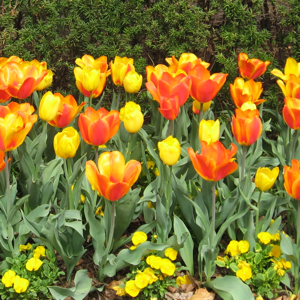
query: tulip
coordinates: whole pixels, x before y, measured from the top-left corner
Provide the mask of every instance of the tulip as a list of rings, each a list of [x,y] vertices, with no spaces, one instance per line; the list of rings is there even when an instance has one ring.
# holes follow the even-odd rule
[[[102,145],[109,141],[117,132],[119,130],[120,124],[119,112],[115,110],[108,112],[105,108],[101,108],[96,111],[92,107],[88,107],[84,113],[80,114],[78,122],[79,127],[81,135],[83,139],[86,143],[91,145],[98,146]]]
[[[235,110],[235,115],[232,120],[232,131],[237,142],[241,145],[249,146],[255,142],[260,136],[262,132],[262,124],[261,120],[259,116],[259,111],[256,109],[248,109],[247,103],[242,106],[241,110],[240,108]],[[251,104],[255,106],[254,104],[250,103]]]
[[[193,101],[192,105],[192,109],[193,113],[198,115],[200,113],[201,107],[201,103],[197,101]],[[202,104],[203,106],[203,113],[205,112],[211,107],[212,101],[210,101]]]
[[[273,69],[271,72],[273,75],[278,77],[284,81],[285,82],[287,82],[289,79],[289,75],[292,74],[299,78],[300,74],[300,63],[296,63],[298,62],[293,58],[289,57],[290,58],[287,58],[284,71],[284,75],[280,70],[276,69]]]
[[[0,151],[11,151],[15,149],[21,145],[24,141],[27,135],[31,129],[33,125],[37,120],[38,116],[32,114],[35,108],[28,103],[19,104],[15,102],[11,102],[6,106],[0,106]]]
[[[56,127],[62,128],[68,126],[82,109],[86,102],[82,103],[78,106],[76,101],[72,95],[67,95],[69,96],[63,97],[60,93],[56,93],[52,96],[61,98],[60,99],[60,105],[56,117],[50,121],[49,122],[50,125]]]
[[[288,166],[284,166],[284,187],[288,194],[293,198],[297,200],[300,200],[300,163],[298,160],[294,159],[292,161],[292,166],[290,167]]]
[[[201,120],[199,127],[199,138],[201,142],[204,141],[209,145],[219,140],[220,132],[220,124],[219,120],[215,121],[211,120]]]
[[[134,133],[138,132],[141,128],[144,122],[144,117],[141,111],[141,107],[137,104],[131,101],[130,101],[125,104],[125,107],[121,108],[120,113],[120,119],[123,121],[125,129],[130,133]]]
[[[164,72],[168,72],[168,68],[167,66],[162,64],[159,64],[154,67],[152,66],[147,66],[146,69],[146,73],[147,81],[153,81],[153,82],[157,87],[157,83],[158,79],[161,79],[162,75]],[[152,77],[152,73],[154,73],[154,77]]]
[[[245,79],[255,79],[259,77],[265,73],[267,68],[270,63],[270,61],[266,61],[264,62],[260,60],[255,58],[251,59],[248,59],[248,55],[244,53],[240,53],[238,57],[238,63],[240,75]]]
[[[66,159],[70,157],[74,157],[75,156],[80,143],[80,137],[77,131],[72,127],[68,127],[64,129],[63,130],[63,131],[56,134],[54,138],[54,149],[57,156]]]
[[[135,69],[133,65],[134,61],[132,58],[123,57],[123,58],[116,56],[114,60],[114,62],[110,62],[111,76],[113,81],[115,85],[122,86],[123,86],[123,81],[126,75],[129,71],[135,71]]]
[[[40,102],[39,109],[39,117],[43,120],[47,122],[52,120],[57,116],[60,105],[60,97],[58,96],[54,96],[51,91],[48,91],[48,92],[44,94]]]
[[[1,151],[0,152],[0,172],[4,169],[6,165],[5,160],[5,152]]]
[[[210,102],[217,94],[224,84],[228,75],[228,74],[217,73],[210,75],[210,73],[203,65],[199,64],[190,70],[189,74],[191,78],[192,83],[190,91],[190,94],[193,99],[202,103]]]
[[[196,154],[192,148],[188,148],[188,153],[194,167],[197,173],[203,178],[208,181],[218,181],[237,170],[238,166],[233,157],[237,151],[237,146],[231,143],[231,150],[226,149],[220,141],[217,141],[209,145],[205,142],[201,142],[201,154]]]
[[[1,80],[1,72],[0,74],[0,103],[3,103],[7,101],[11,98],[10,94],[7,91],[7,87]]]
[[[125,164],[125,160],[123,155],[118,151],[111,152],[105,152],[101,154],[98,160],[98,169],[94,161],[86,161],[86,175],[88,180],[93,187],[101,194],[107,199],[111,201],[116,201],[123,197],[129,190],[137,180],[140,174],[141,170],[141,163],[135,160],[131,160]]]
[[[264,192],[265,191],[270,189],[274,184],[279,174],[279,167],[276,167],[272,170],[266,167],[263,168],[259,167],[256,173],[255,180],[255,184],[257,188]]]
[[[137,72],[133,71],[129,71],[126,75],[123,81],[124,88],[126,92],[131,93],[138,93],[141,88],[142,83],[143,79],[141,74],[140,76]]]
[[[22,63],[23,61],[23,59],[16,56],[10,56],[9,58],[1,57],[0,58],[0,68],[1,68],[6,64],[9,62],[11,62]]]
[[[105,73],[107,70],[108,66],[107,62],[107,58],[106,56],[102,56],[96,59],[95,60],[92,56],[85,54],[81,59],[79,58],[76,59],[75,62],[77,65],[83,69],[85,68],[90,69],[100,69],[102,73]],[[109,71],[108,73],[110,73]]]
[[[284,101],[285,103],[284,107],[283,108],[283,117],[285,121],[289,127],[295,130],[300,130],[300,99],[293,98],[289,97],[285,97]]]
[[[249,79],[251,80],[245,82],[243,78],[239,77],[235,79],[234,84],[230,84],[230,90],[231,96],[236,106],[239,108],[245,103],[248,102],[252,102],[256,105],[258,105],[266,101],[266,100],[263,99],[259,99],[260,96],[263,90],[262,87],[262,83],[260,82],[256,82],[252,79]]]
[[[167,165],[171,166],[175,164],[176,164],[179,159],[181,153],[181,149],[179,141],[171,136],[160,142],[158,142],[159,155],[162,161]]]
[[[44,62],[40,62],[36,60],[34,60],[30,62],[30,64],[36,66],[40,73],[44,72],[42,71],[47,71],[47,74],[39,84],[36,88],[35,90],[42,90],[48,88],[52,83],[53,79],[53,75],[54,75],[52,71],[51,70],[47,70],[47,63],[43,61]]]
[[[300,99],[300,77],[295,76],[294,74],[290,74],[289,77],[290,78],[286,81],[286,85],[282,80],[277,80],[277,83],[281,89],[284,95],[284,96],[289,97],[296,98]]]

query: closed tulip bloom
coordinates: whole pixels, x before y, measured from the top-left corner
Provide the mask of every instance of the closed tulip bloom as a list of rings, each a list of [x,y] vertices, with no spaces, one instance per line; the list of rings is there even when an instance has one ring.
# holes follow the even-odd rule
[[[188,153],[194,167],[197,173],[203,178],[208,181],[218,181],[229,175],[238,169],[238,163],[234,162],[235,158],[233,158],[237,151],[237,146],[231,143],[231,150],[226,149],[220,141],[217,141],[209,145],[205,142],[201,142],[201,154],[196,154],[192,148],[188,148]]]
[[[255,104],[255,105],[259,105],[267,100],[261,99],[259,99],[260,96],[263,90],[262,87],[262,83],[260,82],[256,82],[252,79],[249,80],[245,82],[243,78],[239,77],[235,79],[234,84],[230,84],[230,90],[231,96],[235,104],[240,109],[242,105],[247,102],[251,102]]]
[[[201,142],[204,141],[209,145],[214,142],[218,141],[219,140],[220,132],[220,124],[219,120],[215,121],[211,120],[201,120],[199,127],[199,138]]]
[[[276,167],[272,169],[272,170],[266,167],[261,168],[260,166],[257,171],[255,177],[255,183],[256,187],[263,191],[269,190],[274,184],[279,174],[279,167]]]
[[[51,70],[47,69],[47,64],[45,61],[39,62],[39,61],[35,59],[36,60],[31,61],[30,64],[36,66],[40,73],[47,71],[47,74],[39,84],[36,88],[35,90],[42,90],[48,88],[52,84],[53,78],[53,73]]]
[[[98,160],[98,168],[93,161],[86,161],[86,175],[88,180],[93,187],[101,194],[107,199],[111,201],[116,201],[123,197],[130,189],[137,180],[140,174],[141,170],[141,163],[135,160],[131,160],[125,164],[125,159],[121,152],[117,151],[111,152],[105,152],[101,154]]]
[[[31,129],[33,125],[37,120],[38,116],[32,114],[35,108],[28,103],[19,104],[15,102],[11,102],[6,106],[0,106],[0,151],[11,151],[15,149],[21,145],[24,141],[27,135]]]
[[[126,75],[129,71],[135,71],[135,67],[133,66],[134,60],[131,58],[124,57],[122,58],[118,56],[116,56],[114,60],[114,62],[110,62],[111,76],[113,81],[115,85],[119,86],[123,86],[123,81]]]
[[[56,96],[53,95],[51,91],[48,91],[48,92],[44,94],[40,102],[39,111],[39,116],[42,120],[47,121],[47,122],[52,120],[57,116],[60,105],[60,97]]]
[[[125,107],[121,108],[120,113],[120,118],[123,122],[126,130],[131,133],[135,133],[139,131],[141,128],[144,122],[144,117],[141,111],[141,107],[137,104],[131,101],[130,101],[125,104]]]
[[[284,187],[288,194],[293,198],[297,200],[300,200],[300,163],[298,160],[294,159],[292,161],[292,166],[290,167],[288,166],[284,166]]]
[[[249,146],[253,144],[260,136],[262,132],[262,123],[259,115],[259,111],[256,109],[251,110],[246,108],[244,111],[242,105],[242,109],[235,109],[235,115],[232,120],[232,131],[237,142],[241,145]],[[244,106],[245,108],[245,103]]]
[[[181,151],[181,147],[179,141],[175,138],[172,137],[174,136],[170,136],[164,140],[160,142],[158,142],[159,155],[162,161],[167,165],[171,166],[175,164],[176,164],[180,157]]]
[[[287,82],[290,74],[294,74],[297,78],[298,77],[300,76],[300,63],[297,62],[294,58],[290,57],[288,58],[287,58],[284,70],[284,73],[277,69],[273,69],[271,72],[271,74],[278,77],[285,82]]]
[[[255,79],[259,77],[265,73],[268,66],[269,66],[270,62],[271,61],[266,61],[264,62],[260,60],[255,58],[251,59],[248,59],[248,55],[244,53],[240,53],[238,57],[238,64],[240,75],[245,79]]]
[[[284,101],[285,103],[282,114],[285,121],[289,127],[295,130],[300,130],[300,99],[293,98],[289,97],[285,97]]]
[[[49,122],[50,125],[55,127],[62,128],[68,126],[82,109],[84,106],[86,102],[82,103],[78,106],[76,101],[72,95],[67,95],[69,96],[64,97],[59,93],[55,93],[54,96],[60,98],[60,103],[59,107],[58,112],[55,118],[50,121]]]
[[[73,157],[75,156],[80,143],[80,137],[77,131],[72,127],[67,127],[61,132],[56,134],[54,138],[54,149],[57,156],[66,159],[69,157]]]
[[[123,81],[124,88],[126,92],[131,93],[136,93],[140,91],[142,85],[142,81],[143,81],[142,75],[139,75],[137,72],[133,71],[129,71],[126,75]]]
[[[193,101],[192,108],[193,113],[198,115],[200,113],[201,107],[201,103],[197,101]],[[208,101],[210,102],[203,103],[203,113],[205,112],[211,107],[212,101]]]
[[[98,109],[97,111],[91,107],[88,107],[84,113],[80,114],[78,121],[79,128],[82,137],[85,142],[91,145],[98,146],[102,145],[109,141],[117,132],[119,130],[120,124],[119,112],[115,110],[110,111],[110,112],[103,108]]]
[[[28,280],[24,278],[19,277],[21,276],[16,276],[14,281],[14,285],[13,287],[16,293],[22,293],[26,291],[29,285],[29,280]]]
[[[96,69],[82,69],[82,84],[84,89],[88,91],[91,91],[96,90],[100,83],[100,70]]]
[[[190,70],[189,74],[191,78],[192,82],[191,88],[190,90],[190,94],[193,99],[202,103],[210,102],[217,94],[224,84],[228,75],[229,74],[216,73],[211,75],[209,71],[202,65],[198,64]]]

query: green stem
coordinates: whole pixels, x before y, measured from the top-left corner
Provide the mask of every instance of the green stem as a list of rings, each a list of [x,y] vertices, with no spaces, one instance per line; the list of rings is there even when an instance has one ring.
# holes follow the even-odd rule
[[[131,155],[131,151],[133,136],[135,134],[131,133],[130,132],[130,137],[129,139],[128,146],[126,154],[126,162],[130,160]]]
[[[172,174],[173,174],[172,170],[172,166],[169,166],[170,170],[170,174],[168,184],[167,194],[166,203],[166,211],[168,216],[169,216],[169,212],[171,200],[172,194]]]
[[[111,201],[112,208],[111,223],[109,237],[105,253],[108,254],[110,251],[110,247],[111,249],[113,239],[115,223],[115,202],[113,201]]]
[[[118,87],[118,94],[117,99],[116,110],[119,111],[120,100],[121,92],[120,87]]]
[[[260,204],[262,193],[262,191],[260,191],[259,197],[257,205],[256,217],[255,230],[255,237],[257,237],[259,229],[258,223],[259,221],[259,212]]]
[[[171,135],[172,137],[174,133],[174,120],[169,120],[167,133],[167,137]]]
[[[298,199],[297,203],[298,201],[298,213],[297,228],[297,243],[298,247],[296,248],[299,248],[300,244],[300,202]]]
[[[293,138],[293,142],[290,161],[291,162],[294,156],[295,150],[296,145],[298,137],[298,130],[295,130],[295,132]]]
[[[9,172],[9,168],[7,154],[9,152],[5,152],[5,171],[6,179],[7,195],[7,216],[9,212],[10,210],[10,187]]]
[[[200,105],[199,119],[198,120],[200,125],[200,123],[203,117],[203,109],[204,105],[202,102]]]
[[[65,176],[68,186],[66,188],[67,197],[69,204],[68,210],[69,209],[74,209],[74,205],[72,197],[72,187],[69,181],[69,179],[71,175],[71,171],[70,158],[66,158],[68,159],[64,159],[64,170]],[[66,204],[65,205],[66,207]]]
[[[242,160],[242,166],[241,175],[241,179],[240,179],[241,181],[244,177],[245,171],[245,162],[247,150],[247,148],[246,148],[247,146],[242,146],[243,153]]]
[[[91,90],[89,100],[89,107],[92,107],[92,101],[93,97],[91,96],[93,96],[93,92]]]
[[[95,152],[95,162],[98,167],[98,146],[94,146],[96,147]]]

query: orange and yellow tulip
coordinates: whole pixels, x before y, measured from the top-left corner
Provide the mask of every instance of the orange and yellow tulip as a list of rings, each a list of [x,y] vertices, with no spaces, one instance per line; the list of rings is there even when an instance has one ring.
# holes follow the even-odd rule
[[[115,85],[119,86],[123,86],[123,81],[126,75],[129,71],[135,71],[135,67],[133,66],[134,60],[131,58],[124,57],[122,58],[118,56],[116,56],[114,60],[114,62],[110,62],[111,77]]]
[[[293,74],[290,74],[288,79],[285,84],[282,80],[277,80],[277,83],[281,89],[284,95],[284,96],[289,97],[296,98],[300,99],[300,78]]]
[[[11,102],[6,106],[0,106],[0,151],[11,151],[15,149],[21,145],[24,141],[27,135],[31,129],[33,125],[37,120],[38,116],[32,114],[35,108],[28,103],[19,104],[15,102]]]
[[[49,121],[49,124],[52,126],[62,128],[68,126],[82,109],[86,102],[82,103],[78,106],[76,101],[72,95],[67,95],[69,96],[63,97],[60,93],[56,93],[52,96],[56,97],[57,95],[60,99],[60,103],[57,115],[56,116],[53,120]]]
[[[284,187],[288,194],[293,198],[297,200],[300,200],[300,163],[298,160],[294,159],[292,161],[292,166],[284,166]]]
[[[268,66],[269,66],[270,62],[271,61],[266,61],[264,62],[260,60],[255,58],[251,59],[248,59],[248,55],[244,53],[240,53],[238,57],[238,64],[240,75],[245,79],[255,79],[259,77],[265,73]]]
[[[3,103],[7,101],[11,98],[10,94],[7,91],[7,86],[1,81],[1,77],[0,79],[0,103]]]
[[[111,201],[116,201],[123,197],[130,189],[139,177],[141,170],[141,163],[135,160],[131,160],[125,164],[125,159],[123,155],[118,151],[111,152],[105,152],[100,155],[98,162],[98,169],[94,161],[86,161],[86,175],[88,180],[92,186],[94,188],[107,199]]]
[[[192,104],[192,109],[193,113],[198,115],[200,113],[201,107],[201,103],[197,101],[194,100]],[[212,103],[212,101],[208,101],[210,102],[203,103],[203,112],[206,112],[210,107]]]
[[[191,97],[195,100],[199,102],[204,103],[211,101],[217,94],[224,84],[228,75],[228,74],[217,73],[210,75],[210,73],[203,65],[199,64],[190,70],[189,74],[192,82],[190,92]]]
[[[290,58],[287,58],[284,70],[284,75],[280,70],[276,69],[271,70],[271,74],[278,77],[285,82],[287,82],[289,79],[289,75],[292,74],[299,78],[300,74],[300,63],[298,63],[294,58],[288,57]]]
[[[48,91],[48,92],[44,94],[40,101],[39,110],[39,117],[43,120],[47,122],[48,122],[54,119],[57,115],[60,105],[60,97],[58,96],[54,96],[51,91]]]
[[[135,133],[139,131],[142,127],[144,122],[144,116],[142,112],[141,111],[141,106],[131,101],[130,101],[125,104],[125,106],[121,108],[120,113],[120,118],[122,121],[126,130],[130,133]]]
[[[300,99],[288,97],[284,97],[286,98],[284,100],[285,104],[283,108],[283,117],[285,121],[289,127],[295,130],[300,130]]]
[[[123,81],[123,85],[126,92],[129,93],[136,93],[140,91],[142,85],[143,79],[142,75],[139,75],[137,72],[133,71],[129,71],[126,75]]]
[[[197,173],[203,178],[208,181],[218,181],[237,170],[238,165],[233,157],[237,151],[237,146],[231,143],[231,150],[226,149],[220,141],[217,141],[209,145],[205,142],[201,142],[201,154],[196,154],[192,148],[188,148],[188,154]]]
[[[259,99],[260,96],[263,90],[262,87],[262,83],[260,82],[256,82],[252,79],[249,80],[245,82],[243,78],[239,77],[235,79],[234,84],[230,84],[230,90],[231,96],[236,106],[239,108],[245,103],[247,102],[251,102],[255,104],[255,105],[259,105],[267,100],[261,99]]]
[[[5,153],[4,151],[0,151],[0,172],[4,169],[6,165],[5,160]],[[7,160],[10,161],[10,160],[11,159]]]
[[[159,64],[154,67],[152,66],[147,66],[146,69],[146,74],[147,80],[148,82],[152,81],[153,82],[155,86],[157,86],[158,80],[161,79],[162,75],[164,72],[168,72],[168,68],[167,66],[162,64]],[[152,77],[152,73],[154,73],[154,77]]]
[[[249,146],[253,144],[260,136],[262,132],[262,123],[259,115],[259,111],[256,109],[253,110],[249,109],[242,110],[245,108],[243,106],[242,109],[235,109],[235,115],[232,120],[232,131],[235,138],[237,142],[241,145]]]
[[[30,64],[36,66],[39,71],[40,72],[47,71],[47,74],[39,84],[36,88],[35,90],[42,90],[48,88],[52,84],[53,78],[53,73],[51,70],[47,69],[47,63],[44,61],[40,62],[36,60],[34,60],[30,62]]]
[[[91,145],[98,146],[102,145],[109,141],[117,132],[119,130],[120,124],[119,112],[115,110],[110,111],[110,112],[103,108],[98,109],[97,111],[91,107],[88,107],[85,112],[80,114],[78,121],[80,132],[83,139],[86,143]]]

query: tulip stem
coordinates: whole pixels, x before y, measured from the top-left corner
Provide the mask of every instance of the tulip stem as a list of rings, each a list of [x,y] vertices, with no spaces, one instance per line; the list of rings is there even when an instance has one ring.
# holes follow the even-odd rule
[[[116,110],[119,111],[120,99],[121,93],[119,85],[118,87],[118,94],[117,99]]]
[[[95,162],[98,167],[98,146],[94,146],[96,147],[95,152]]]
[[[204,104],[202,103],[200,103],[200,107],[199,118],[198,122],[199,120],[199,125],[203,117],[203,110]]]
[[[172,193],[172,174],[173,174],[172,170],[172,166],[173,165],[169,166],[170,170],[170,174],[169,179],[167,193],[166,206],[166,210],[168,217],[169,215],[169,210],[171,201]]]
[[[246,146],[242,146],[243,155],[242,158],[242,164],[241,177],[241,181],[244,177],[245,169],[245,162],[247,149]]]
[[[293,142],[291,155],[290,162],[291,162],[294,156],[296,145],[298,138],[298,130],[295,130],[295,132],[293,138]]]
[[[115,219],[115,202],[113,201],[111,201],[112,212],[111,213],[111,224],[110,228],[109,237],[105,253],[108,254],[110,251],[110,249],[112,245],[113,237],[114,233]]]
[[[298,199],[297,203],[298,201],[298,213],[297,228],[297,244],[299,249],[300,245],[300,202]]]
[[[127,151],[126,156],[126,162],[130,160],[131,154],[131,149],[133,137],[134,134],[132,133],[130,133],[130,137],[129,139]]]
[[[171,135],[172,137],[174,133],[174,120],[169,120],[167,133],[167,137]]]
[[[89,100],[89,107],[92,107],[92,105],[93,93],[91,90]]]
[[[6,178],[7,194],[7,216],[9,212],[10,210],[10,188],[9,171],[9,167],[8,163],[7,152],[5,152],[5,170]]]
[[[259,232],[259,225],[258,227],[259,219],[259,212],[260,204],[262,193],[262,191],[260,191],[260,192],[257,204],[256,216],[255,231],[255,236],[256,238]]]

